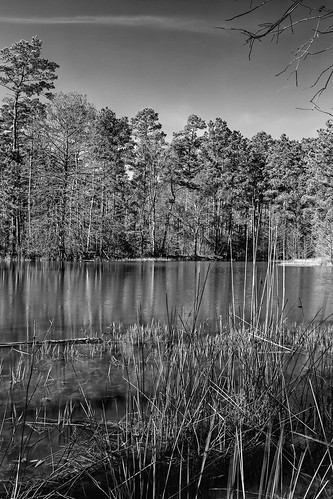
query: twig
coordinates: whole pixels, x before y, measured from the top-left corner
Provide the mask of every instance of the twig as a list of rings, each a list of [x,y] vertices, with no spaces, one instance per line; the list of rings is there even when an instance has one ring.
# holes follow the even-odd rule
[[[52,339],[40,341],[33,340],[29,341],[23,341],[3,343],[0,344],[0,348],[11,348],[21,346],[31,346],[29,345],[38,346],[54,344],[56,345],[59,344],[83,344],[102,343],[103,339],[99,337],[94,338],[88,337],[83,338],[61,339]]]

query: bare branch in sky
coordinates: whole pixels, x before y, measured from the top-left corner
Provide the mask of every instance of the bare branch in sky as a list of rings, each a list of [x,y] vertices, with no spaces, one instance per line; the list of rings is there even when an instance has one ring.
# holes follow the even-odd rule
[[[278,42],[283,33],[288,32],[295,33],[295,29],[301,27],[304,31],[304,24],[307,28],[305,41],[295,48],[293,56],[284,69],[277,73],[277,76],[290,71],[289,77],[294,76],[297,87],[300,81],[299,72],[301,65],[311,56],[316,56],[324,54],[333,49],[333,46],[329,43],[323,47],[317,45],[323,40],[325,35],[333,35],[333,8],[319,4],[314,0],[293,0],[288,8],[282,11],[273,18],[266,22],[257,24],[257,28],[252,29],[233,27],[227,28],[222,26],[221,29],[227,29],[240,32],[245,38],[245,42],[249,47],[249,57],[251,57],[254,46],[256,42],[261,41],[268,37]],[[318,100],[333,80],[333,65],[327,63],[318,76],[314,75],[314,82],[308,86],[316,90],[316,94],[312,97],[311,102],[314,108],[319,110]],[[257,2],[251,1],[248,9],[227,19],[228,22],[243,19],[250,19],[252,13],[260,9],[264,12],[265,7],[268,3],[272,7],[277,7],[273,10],[276,12],[281,6],[280,0],[261,0]]]

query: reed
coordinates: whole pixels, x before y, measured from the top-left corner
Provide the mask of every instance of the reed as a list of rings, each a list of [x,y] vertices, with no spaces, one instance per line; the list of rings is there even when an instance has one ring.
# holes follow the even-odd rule
[[[238,316],[234,307],[226,321],[220,320],[208,331],[198,323],[198,314],[206,277],[199,284],[191,321],[179,320],[173,311],[167,324],[134,325],[126,330],[115,325],[98,341],[87,344],[42,342],[13,349],[3,358],[0,382],[1,390],[1,496],[15,499],[63,497],[160,498],[302,498],[332,497],[332,452],[333,430],[332,365],[333,347],[331,326],[315,323],[287,326],[282,318],[282,311],[273,309],[271,298],[275,284],[275,266],[269,264],[266,282],[261,297],[253,290],[252,319]],[[258,308],[265,302],[268,315],[260,322]]]

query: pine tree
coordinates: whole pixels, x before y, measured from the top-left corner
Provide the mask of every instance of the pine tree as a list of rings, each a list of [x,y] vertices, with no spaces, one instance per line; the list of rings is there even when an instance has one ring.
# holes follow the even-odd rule
[[[158,205],[162,188],[162,171],[165,166],[165,153],[166,147],[165,136],[157,113],[152,108],[146,108],[137,113],[135,117],[131,120],[132,132],[132,138],[134,143],[130,165],[130,169],[132,177],[133,199],[131,204],[133,219],[135,222],[133,228],[137,236],[137,240],[136,244],[140,255],[145,255],[154,256],[159,254],[160,248],[159,236],[160,226],[158,218]]]
[[[0,52],[0,85],[4,87],[10,95],[6,103],[8,110],[8,114],[11,118],[11,129],[10,154],[6,157],[7,169],[11,182],[7,182],[8,194],[8,203],[7,208],[10,221],[9,226],[9,246],[7,250],[12,257],[22,253],[21,243],[26,215],[26,207],[21,198],[22,186],[25,182],[22,165],[24,161],[25,122],[24,115],[25,110],[31,106],[30,102],[34,97],[43,95],[48,98],[52,96],[50,92],[54,87],[54,81],[57,77],[55,73],[58,65],[41,57],[42,43],[38,37],[33,37],[31,41],[20,40],[8,48],[3,48]]]
[[[317,139],[307,143],[306,152],[306,160],[308,171],[308,181],[306,185],[307,190],[308,202],[312,204],[311,210],[307,210],[308,219],[311,224],[316,250],[316,256],[321,257],[333,264],[333,173],[332,169],[333,155],[333,120],[329,120],[324,128],[319,130]]]
[[[130,180],[127,170],[127,163],[131,148],[131,129],[127,118],[117,118],[115,113],[107,108],[103,108],[96,116],[93,144],[93,156],[95,165],[90,186],[89,219],[87,242],[87,249],[102,257],[132,255],[129,219]],[[91,246],[94,241],[96,246]]]

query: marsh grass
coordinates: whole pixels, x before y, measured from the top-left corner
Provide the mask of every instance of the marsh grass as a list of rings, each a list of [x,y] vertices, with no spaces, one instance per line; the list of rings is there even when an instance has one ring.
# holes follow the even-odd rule
[[[63,497],[158,498],[209,498],[222,499],[245,498],[332,498],[333,457],[332,388],[333,328],[315,323],[287,326],[283,318],[283,310],[274,308],[271,299],[276,280],[274,264],[268,266],[268,273],[259,296],[254,276],[250,321],[238,315],[232,306],[227,320],[220,319],[209,331],[197,322],[206,276],[198,282],[193,311],[188,321],[180,320],[175,311],[168,311],[168,324],[134,325],[126,329],[113,324],[99,342],[85,345],[43,342],[14,349],[3,356],[1,375],[1,462],[0,471],[2,496],[14,499]],[[265,320],[258,320],[265,301]]]

